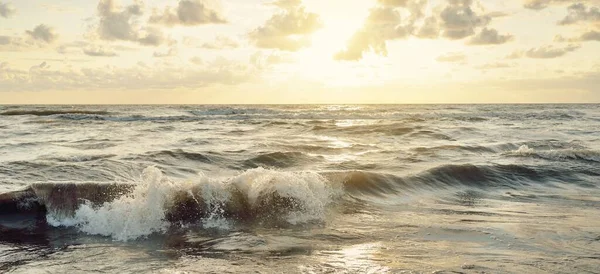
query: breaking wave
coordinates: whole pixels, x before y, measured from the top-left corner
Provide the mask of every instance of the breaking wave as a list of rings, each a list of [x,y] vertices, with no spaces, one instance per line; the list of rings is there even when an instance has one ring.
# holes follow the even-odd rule
[[[443,165],[409,176],[404,176],[362,171],[328,172],[324,173],[283,171],[255,168],[230,177],[211,177],[201,174],[196,177],[183,181],[171,179],[154,167],[146,168],[138,179],[125,183],[115,184],[90,183],[84,184],[48,183],[33,184],[26,190],[0,195],[0,214],[42,211],[48,223],[54,226],[74,227],[87,234],[107,236],[119,241],[127,241],[145,237],[154,233],[163,233],[174,226],[199,225],[206,229],[230,229],[239,223],[250,223],[265,226],[293,226],[323,223],[339,202],[360,200],[368,202],[375,198],[393,199],[400,196],[426,191],[440,191],[465,187],[484,189],[518,189],[534,185],[549,185],[554,182],[577,184],[580,180],[578,175],[600,176],[600,171],[580,174],[576,169],[519,165],[466,165]]]
[[[297,225],[325,221],[327,206],[333,202],[339,193],[322,175],[310,172],[284,172],[267,170],[260,168],[247,171],[237,176],[223,179],[210,178],[201,174],[192,181],[177,182],[167,178],[158,168],[148,167],[143,173],[139,181],[131,184],[121,184],[117,189],[124,192],[124,196],[116,197],[110,195],[115,191],[108,191],[107,185],[72,185],[59,191],[61,184],[41,184],[32,186],[39,202],[47,207],[47,222],[54,226],[76,227],[87,234],[109,236],[118,241],[134,240],[155,233],[163,233],[173,225],[198,224],[206,228],[228,229],[236,222],[257,222],[266,226]],[[115,200],[102,202],[111,198]],[[100,200],[97,195],[103,196]],[[91,193],[104,193],[105,195]]]

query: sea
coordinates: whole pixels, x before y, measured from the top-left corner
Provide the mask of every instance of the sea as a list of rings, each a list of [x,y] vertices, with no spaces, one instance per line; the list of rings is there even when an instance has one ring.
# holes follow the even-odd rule
[[[600,104],[524,104],[520,105],[196,105],[0,106],[0,194],[0,253],[0,272],[5,273],[600,273]]]

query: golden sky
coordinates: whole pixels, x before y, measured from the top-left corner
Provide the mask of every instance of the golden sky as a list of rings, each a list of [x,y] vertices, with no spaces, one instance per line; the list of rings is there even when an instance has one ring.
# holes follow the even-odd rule
[[[64,0],[49,1],[29,0],[0,0],[0,103],[119,104],[163,104],[374,103],[600,103],[600,0],[321,0],[102,0],[98,1]]]

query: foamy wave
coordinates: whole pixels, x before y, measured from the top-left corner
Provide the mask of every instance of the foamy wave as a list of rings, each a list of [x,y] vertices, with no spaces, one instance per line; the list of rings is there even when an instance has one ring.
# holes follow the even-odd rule
[[[268,170],[258,168],[246,172],[237,177],[233,181],[234,185],[240,190],[247,195],[248,201],[254,212],[262,212],[266,210],[279,210],[271,207],[280,204],[276,199],[289,198],[292,203],[283,205],[289,207],[289,211],[285,217],[287,222],[291,224],[297,224],[315,221],[320,221],[325,220],[326,206],[333,201],[334,197],[341,195],[342,188],[335,189],[322,175],[312,172],[284,172]]]
[[[99,207],[88,202],[80,206],[72,217],[63,217],[57,214],[50,213],[47,217],[48,223],[54,226],[76,226],[82,231],[94,235],[109,236],[116,240],[123,241],[132,240],[158,232],[163,232],[168,228],[168,224],[165,220],[165,213],[164,206],[174,185],[174,184],[164,177],[160,170],[150,167],[143,171],[141,182],[136,187],[131,194],[119,198],[109,203],[105,203]]]
[[[176,182],[164,176],[162,172],[154,167],[148,167],[143,173],[132,192],[113,201],[98,205],[88,201],[82,204],[71,214],[55,210],[48,210],[47,221],[54,226],[76,227],[83,232],[94,235],[109,236],[118,241],[127,241],[145,237],[151,234],[164,232],[172,225],[177,225],[179,220],[195,223],[207,228],[229,229],[238,220],[258,221],[262,224],[270,224],[279,225],[283,222],[293,225],[325,221],[327,207],[342,190],[337,191],[326,179],[317,173],[307,172],[285,172],[269,170],[260,168],[247,171],[237,176],[222,179],[212,178],[199,174],[195,181]]]

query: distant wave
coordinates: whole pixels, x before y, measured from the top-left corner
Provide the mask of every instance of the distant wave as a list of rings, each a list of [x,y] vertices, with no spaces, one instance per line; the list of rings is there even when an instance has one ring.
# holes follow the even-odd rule
[[[483,146],[461,145],[441,145],[443,146],[427,147],[421,147],[413,148],[412,150],[418,153],[432,154],[435,153],[447,151],[460,151],[476,153],[492,153],[496,151],[491,148]]]
[[[516,150],[504,154],[508,156],[519,157],[530,157],[556,161],[573,160],[585,161],[590,162],[600,162],[600,151],[595,150],[583,149],[570,149],[548,150],[538,150],[531,148],[527,145],[523,145]]]
[[[522,165],[475,165],[466,164],[462,165],[441,165],[411,176],[401,177],[385,174],[361,171],[335,173],[329,174],[335,178],[342,178],[347,191],[351,193],[384,196],[402,193],[406,194],[414,191],[425,190],[438,190],[465,186],[485,189],[492,188],[502,188],[515,189],[534,184],[543,184],[547,182],[558,182],[577,183],[579,173],[567,168],[561,169],[533,167]],[[592,174],[588,173],[582,175],[589,175],[600,176],[600,172]]]
[[[245,165],[252,168],[261,167],[273,167],[282,168],[289,167],[309,162],[310,161],[319,160],[320,157],[315,156],[311,156],[307,154],[300,152],[268,152],[270,153],[265,153],[252,158],[245,161]]]
[[[187,151],[180,149],[176,149],[174,150],[168,150],[156,151],[148,152],[142,155],[133,156],[133,159],[138,160],[154,161],[160,163],[167,162],[172,164],[176,164],[180,161],[185,160],[201,162],[207,163],[214,161],[206,155],[199,153]]]
[[[61,115],[70,114],[93,115],[107,115],[110,113],[106,111],[97,111],[75,110],[11,110],[9,111],[0,112],[0,115],[5,116],[18,116],[25,115],[44,116]]]
[[[313,126],[312,131],[333,131],[336,133],[343,133],[347,134],[360,135],[376,133],[399,136],[407,134],[413,132],[416,128],[401,123],[399,124],[378,124],[356,125],[344,127],[340,127],[333,125],[321,125]]]

